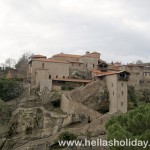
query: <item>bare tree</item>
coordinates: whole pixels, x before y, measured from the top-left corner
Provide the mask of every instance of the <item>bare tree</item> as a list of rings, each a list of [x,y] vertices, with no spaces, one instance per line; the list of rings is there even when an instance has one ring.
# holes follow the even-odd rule
[[[5,63],[1,63],[0,66],[1,70],[5,70],[6,66],[6,64]]]
[[[11,58],[7,58],[5,62],[6,66],[7,67],[11,68],[15,68],[16,60]]]
[[[23,76],[26,76],[27,74],[28,66],[29,58],[33,55],[29,52],[25,53],[19,58],[19,59],[15,66],[16,68],[17,70],[18,68],[18,73]]]

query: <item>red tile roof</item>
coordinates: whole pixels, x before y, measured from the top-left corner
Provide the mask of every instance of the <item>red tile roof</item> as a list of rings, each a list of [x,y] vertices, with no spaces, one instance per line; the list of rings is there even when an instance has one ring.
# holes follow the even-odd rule
[[[123,72],[124,71],[111,71],[103,72],[99,70],[90,70],[94,73],[96,74],[93,76],[104,76],[116,74]]]
[[[65,57],[76,58],[80,58],[82,56],[80,55],[68,54],[60,53],[62,54],[57,54],[52,57]]]
[[[94,55],[96,54],[93,53],[89,53],[91,54],[86,54],[80,57],[88,57],[93,58],[97,58],[99,57]]]
[[[46,56],[42,55],[32,55],[31,58],[46,58]]]
[[[101,54],[99,53],[95,51],[95,52],[90,53],[92,54]]]
[[[52,59],[48,59],[44,58],[46,59],[42,58],[38,58],[40,59],[33,59],[30,61],[36,61],[49,62],[62,63],[67,63],[69,62],[61,61]]]
[[[54,78],[51,80],[58,81],[65,81],[72,82],[85,83],[90,83],[92,81],[90,80],[77,79],[65,78]]]

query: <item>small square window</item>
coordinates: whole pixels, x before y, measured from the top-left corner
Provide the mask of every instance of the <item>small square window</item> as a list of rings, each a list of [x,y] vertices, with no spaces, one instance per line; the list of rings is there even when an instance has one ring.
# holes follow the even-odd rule
[[[123,102],[121,102],[121,106],[123,106]]]

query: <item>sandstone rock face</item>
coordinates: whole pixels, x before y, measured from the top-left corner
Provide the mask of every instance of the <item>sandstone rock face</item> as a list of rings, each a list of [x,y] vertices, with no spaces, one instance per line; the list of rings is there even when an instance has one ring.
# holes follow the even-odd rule
[[[83,140],[86,138],[91,139],[102,138],[106,139],[106,132],[104,127],[105,123],[111,116],[109,113],[103,115],[98,112],[102,107],[102,106],[106,106],[108,98],[108,94],[104,84],[96,81],[91,83],[84,87],[82,87],[69,93],[56,92],[54,91],[50,92],[47,88],[40,92],[36,89],[31,90],[30,94],[24,96],[20,98],[19,102],[16,109],[12,114],[9,124],[9,137],[7,136],[1,137],[1,141],[4,141],[6,138],[6,141],[3,147],[3,150],[31,150],[45,150],[61,148],[58,145],[59,135],[62,133],[67,131],[77,136],[77,139],[81,139]],[[104,150],[108,148],[104,147],[91,147],[64,147],[63,150]]]
[[[83,104],[86,106],[87,106],[93,109],[94,110],[98,111],[104,108],[108,109],[109,107],[109,94],[107,89],[104,83],[99,81],[95,81],[80,89],[74,90],[70,93],[70,97],[74,100]]]

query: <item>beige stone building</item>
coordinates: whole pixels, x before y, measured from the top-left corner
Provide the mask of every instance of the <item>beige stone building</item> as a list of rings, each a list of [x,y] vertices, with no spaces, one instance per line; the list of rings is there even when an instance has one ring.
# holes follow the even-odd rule
[[[110,104],[109,109],[111,113],[113,113],[119,110],[123,113],[127,111],[127,82],[129,78],[129,73],[126,71],[111,70],[106,63],[100,59],[100,54],[96,52],[91,53],[87,52],[86,53],[85,55],[79,55],[63,54],[63,53],[55,55],[50,58],[46,58],[45,56],[38,55],[32,56],[32,57],[29,63],[29,75],[31,78],[31,85],[35,85],[37,86],[41,84],[43,88],[44,87],[44,83],[48,82],[51,80],[52,85],[51,85],[53,89],[61,90],[62,85],[66,84],[67,83],[71,83],[74,87],[84,85],[84,86],[89,83],[93,80],[99,80],[104,83],[109,92],[109,100]],[[91,72],[91,80],[88,80],[84,78],[78,78],[72,77],[72,73],[75,71],[76,72],[85,71],[82,73],[86,73],[86,71]],[[46,84],[49,85],[51,84]]]
[[[107,70],[106,72],[96,70],[94,71],[93,69],[93,76],[95,80],[97,79],[104,83],[107,88],[109,92],[109,103],[110,101],[109,108],[109,112],[112,113],[117,112],[118,110],[122,112],[123,113],[127,112],[127,107],[128,103],[127,96],[127,86],[129,78],[129,73],[125,71],[111,71]]]
[[[146,88],[150,88],[150,65],[149,63],[145,63],[143,64],[139,64],[141,65],[135,64],[131,64],[123,65],[119,68],[121,69],[119,70],[126,71],[130,72],[131,76],[130,74],[130,79],[128,83],[128,85],[132,86],[136,89],[135,90],[145,89]]]
[[[31,79],[31,84],[34,85],[38,86],[42,80],[50,80],[66,82],[73,82],[77,83],[79,81],[76,79],[70,81],[69,79],[72,78],[71,74],[75,71],[81,71],[79,70],[86,71],[90,71],[90,70],[95,68],[96,70],[99,60],[100,62],[100,54],[96,52],[91,53],[87,52],[86,53],[85,55],[78,55],[66,54],[62,53],[55,55],[50,58],[46,58],[46,56],[38,55],[33,55],[29,63],[29,73],[28,75]],[[83,79],[82,82],[80,79],[79,83],[81,83],[81,82],[85,84],[90,82],[90,80],[88,81]]]

